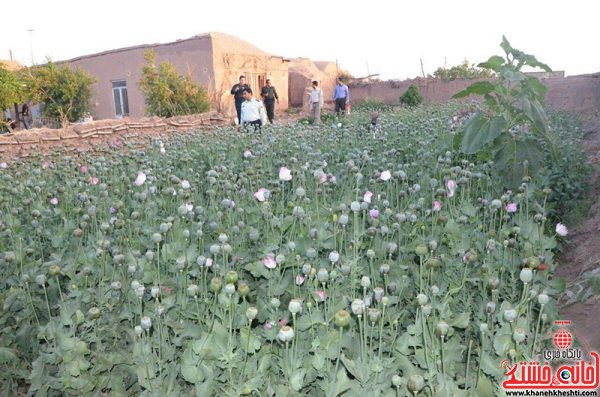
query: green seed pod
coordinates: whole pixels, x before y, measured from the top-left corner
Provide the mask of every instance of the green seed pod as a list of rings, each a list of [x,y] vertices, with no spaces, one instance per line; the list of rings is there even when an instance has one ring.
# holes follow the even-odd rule
[[[344,328],[348,326],[350,322],[350,315],[346,310],[340,309],[334,316],[334,323],[337,327]]]
[[[293,299],[289,302],[288,309],[292,314],[297,314],[302,312],[302,300],[297,298],[296,298],[294,299]]]
[[[235,284],[238,280],[238,274],[236,271],[232,270],[231,270],[227,272],[225,276],[225,282],[228,283]]]
[[[370,308],[368,309],[368,313],[369,321],[372,323],[376,323],[380,320],[381,316],[381,312],[379,309],[375,308]]]
[[[224,290],[227,295],[232,295],[235,293],[236,289],[235,285],[231,283],[226,283]]]
[[[254,320],[256,317],[258,313],[258,311],[256,307],[249,307],[246,311],[246,318],[250,321]]]
[[[214,293],[216,294],[217,293],[221,290],[222,286],[222,282],[220,278],[216,277],[213,277],[211,280],[210,285],[210,290]]]
[[[422,376],[417,374],[414,374],[409,377],[407,384],[408,389],[416,395],[420,390],[422,390],[425,385],[425,382]]]
[[[441,265],[441,261],[439,257],[432,257],[428,259],[427,264],[428,268],[432,269],[436,269],[437,268]]]
[[[95,319],[99,318],[101,313],[99,308],[95,307],[93,307],[88,310],[88,314],[91,319]]]
[[[520,280],[525,284],[529,283],[532,281],[533,277],[533,273],[531,269],[527,268],[523,268],[520,273]]]
[[[514,309],[509,309],[505,310],[503,315],[505,320],[512,323],[517,317],[517,311]]]
[[[428,248],[423,244],[421,244],[416,247],[415,252],[419,257],[424,257],[428,252]]]
[[[516,343],[521,343],[525,340],[526,336],[526,333],[524,329],[520,327],[519,327],[515,329],[513,333],[513,338]]]
[[[244,281],[240,281],[242,280],[238,281],[238,291],[239,295],[243,298],[247,297],[250,291],[250,288],[248,284]]]
[[[61,274],[61,270],[60,266],[56,265],[51,265],[49,269],[49,274],[52,276],[57,276]]]
[[[277,336],[280,341],[286,343],[292,341],[292,340],[294,336],[294,331],[291,327],[286,325],[281,328]]]
[[[447,335],[450,328],[450,327],[447,322],[446,322],[442,320],[436,325],[436,335],[441,338],[443,338]]]

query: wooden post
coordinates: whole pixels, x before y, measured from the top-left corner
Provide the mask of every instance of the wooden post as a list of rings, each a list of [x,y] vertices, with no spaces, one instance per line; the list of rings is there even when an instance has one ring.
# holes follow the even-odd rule
[[[21,119],[19,115],[19,105],[16,103],[14,103],[15,115],[15,122],[16,122],[15,126],[16,128],[14,129],[20,129],[21,123]]]

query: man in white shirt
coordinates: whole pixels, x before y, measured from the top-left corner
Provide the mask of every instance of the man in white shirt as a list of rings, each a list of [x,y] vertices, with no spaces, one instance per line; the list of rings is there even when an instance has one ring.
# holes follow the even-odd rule
[[[311,108],[313,116],[313,125],[321,124],[321,119],[320,117],[321,113],[321,109],[324,105],[324,101],[322,91],[318,86],[318,81],[312,81],[312,90],[309,95],[309,101]]]
[[[246,129],[248,132],[248,125],[254,125],[254,131],[261,131],[261,127],[266,123],[266,112],[263,103],[254,98],[251,88],[249,87],[244,88],[243,95],[244,101],[241,106],[241,123]]]

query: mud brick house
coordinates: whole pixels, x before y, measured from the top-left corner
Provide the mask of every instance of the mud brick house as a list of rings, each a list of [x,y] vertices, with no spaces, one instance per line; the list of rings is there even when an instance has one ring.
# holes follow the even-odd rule
[[[282,57],[268,54],[250,43],[224,33],[208,33],[169,43],[142,45],[112,50],[79,57],[58,63],[80,68],[92,74],[97,80],[93,87],[94,93],[92,100],[92,116],[96,119],[118,118],[127,116],[140,117],[145,115],[145,105],[143,95],[139,88],[142,68],[145,63],[144,55],[147,50],[153,50],[156,54],[156,62],[170,61],[181,74],[190,74],[194,81],[206,87],[213,107],[227,115],[235,114],[234,102],[229,90],[238,80],[239,75],[246,75],[248,83],[257,96],[266,79],[270,79],[280,95],[277,110],[285,110],[288,106],[288,87],[289,61]]]

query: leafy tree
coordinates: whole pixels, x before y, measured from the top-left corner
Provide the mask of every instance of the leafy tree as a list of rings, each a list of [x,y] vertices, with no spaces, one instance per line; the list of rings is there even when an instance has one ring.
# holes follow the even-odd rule
[[[73,70],[68,66],[58,66],[49,60],[45,65],[32,67],[24,75],[29,96],[34,102],[43,103],[43,114],[48,117],[59,118],[64,128],[69,122],[77,121],[91,111],[91,102],[92,92],[91,85],[95,82],[95,78],[82,69]]]
[[[498,74],[498,78],[492,81],[475,82],[464,90],[454,95],[454,98],[461,98],[472,94],[484,96],[485,109],[477,112],[465,123],[460,146],[463,153],[472,154],[490,150],[495,162],[496,171],[502,176],[506,187],[517,187],[524,176],[536,174],[541,169],[545,149],[553,156],[558,156],[558,150],[549,132],[548,121],[544,106],[544,99],[547,89],[538,79],[521,72],[524,66],[542,69],[551,73],[550,67],[540,62],[533,56],[513,48],[503,35],[501,46],[505,53],[505,57],[495,55],[477,66]]]
[[[18,75],[0,65],[0,110],[4,110],[9,108],[15,104],[22,102],[24,94],[23,83]],[[0,120],[0,127],[5,125],[3,117]]]
[[[402,104],[409,106],[416,106],[422,103],[423,98],[417,86],[412,84],[407,90],[399,99]]]
[[[434,73],[434,77],[446,81],[450,81],[458,79],[468,79],[466,80],[485,78],[491,78],[495,76],[495,73],[489,69],[476,67],[474,64],[470,66],[469,61],[465,60],[459,65],[454,66],[449,69],[440,66]]]
[[[163,62],[157,66],[156,63],[156,56],[153,50],[148,50],[145,54],[146,64],[142,69],[142,78],[139,83],[140,88],[145,96],[146,110],[149,115],[155,115],[163,117],[170,117],[178,115],[201,113],[206,111],[210,108],[207,92],[205,88],[194,83],[190,75],[183,76],[178,73],[174,65],[167,61]]]

